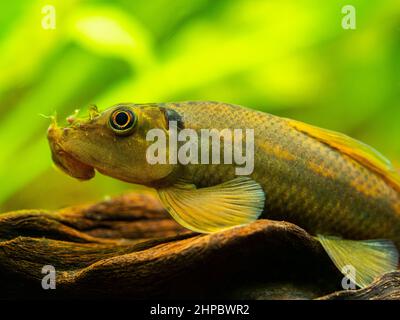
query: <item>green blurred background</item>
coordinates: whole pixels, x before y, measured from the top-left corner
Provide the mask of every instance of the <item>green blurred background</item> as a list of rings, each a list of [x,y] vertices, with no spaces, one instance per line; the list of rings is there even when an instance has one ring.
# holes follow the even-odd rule
[[[28,208],[55,208],[101,198],[128,190],[133,186],[100,175],[88,182],[79,182],[55,170],[52,165],[45,132],[50,121],[38,115],[57,112],[63,119],[77,108],[83,111],[93,102],[102,109],[119,102],[158,102],[188,100],[215,100],[244,105],[347,133],[372,145],[399,164],[400,154],[400,1],[376,0],[319,1],[303,0],[256,1],[242,0],[218,0],[84,1],[28,1],[14,0],[0,5],[0,211]],[[348,3],[356,8],[357,30],[343,30],[341,8]],[[42,28],[42,7],[49,4],[56,8],[56,28],[48,31]]]

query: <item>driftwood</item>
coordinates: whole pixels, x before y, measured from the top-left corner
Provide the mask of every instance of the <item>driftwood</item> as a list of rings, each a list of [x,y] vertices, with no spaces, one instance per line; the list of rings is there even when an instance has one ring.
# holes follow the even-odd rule
[[[186,231],[168,216],[152,193],[133,193],[98,203],[67,208],[54,212],[39,210],[27,210],[0,214],[0,298],[6,299],[25,298],[82,298],[86,299],[101,298],[128,298],[135,299],[158,298],[186,298],[271,299],[349,299],[400,299],[400,272],[389,273],[364,290],[340,291],[342,277],[317,241],[302,229],[290,223],[265,220],[260,220],[248,225],[209,235],[202,235]],[[42,279],[47,275],[41,271],[48,264],[56,269],[56,289],[42,289]]]

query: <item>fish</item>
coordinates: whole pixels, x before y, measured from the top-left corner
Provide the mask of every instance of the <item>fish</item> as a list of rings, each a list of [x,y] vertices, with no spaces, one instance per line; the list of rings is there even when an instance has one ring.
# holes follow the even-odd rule
[[[96,172],[130,183],[143,185],[155,189],[164,207],[179,224],[195,232],[206,233],[216,232],[250,223],[260,218],[291,222],[306,230],[318,240],[338,269],[343,273],[349,265],[356,271],[352,281],[360,287],[366,287],[380,275],[398,268],[398,249],[400,245],[400,175],[389,160],[375,149],[344,134],[316,127],[302,122],[231,104],[211,101],[188,101],[165,103],[119,103],[100,112],[95,105],[90,107],[88,116],[80,118],[75,114],[65,127],[59,126],[54,117],[47,134],[53,160],[56,166],[69,175],[80,180],[92,179]],[[233,163],[149,163],[147,151],[155,142],[148,139],[148,134],[154,129],[165,134],[167,140],[172,142],[172,127],[178,131],[189,129],[199,134],[204,129],[252,129],[254,133],[254,169],[250,174],[237,176]],[[160,151],[169,157],[172,152],[168,144]]]

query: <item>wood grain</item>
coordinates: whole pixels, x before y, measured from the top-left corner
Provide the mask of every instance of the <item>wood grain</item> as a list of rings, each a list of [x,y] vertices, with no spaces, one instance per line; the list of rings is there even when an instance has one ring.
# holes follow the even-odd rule
[[[301,228],[286,222],[259,220],[249,225],[235,228],[214,234],[202,235],[185,230],[169,217],[153,194],[145,192],[128,194],[97,203],[66,208],[53,212],[41,210],[27,210],[0,214],[0,297],[4,299],[29,298],[41,299],[64,298],[92,299],[97,298],[127,298],[132,299],[165,298],[288,299],[370,299],[400,299],[400,276],[397,272],[386,275],[366,289],[354,291],[340,291],[341,276],[317,241]],[[56,270],[56,290],[44,290],[41,285],[44,265],[53,265]]]

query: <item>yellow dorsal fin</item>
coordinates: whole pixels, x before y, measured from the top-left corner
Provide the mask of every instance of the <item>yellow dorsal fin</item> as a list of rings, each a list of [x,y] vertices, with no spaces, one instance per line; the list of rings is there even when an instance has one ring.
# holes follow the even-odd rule
[[[383,177],[395,189],[400,192],[400,175],[389,160],[379,152],[370,146],[364,143],[350,137],[344,134],[306,124],[301,122],[289,119],[286,119],[290,126],[334,148],[350,157],[369,169]]]
[[[265,199],[264,193],[260,185],[253,180],[247,177],[239,177],[218,185],[214,186],[197,189],[195,185],[181,181],[172,186],[166,188],[158,189],[158,193],[164,206],[174,219],[183,226],[193,231],[203,233],[210,233],[219,231],[236,226],[247,224],[254,221],[259,217],[263,210]]]

